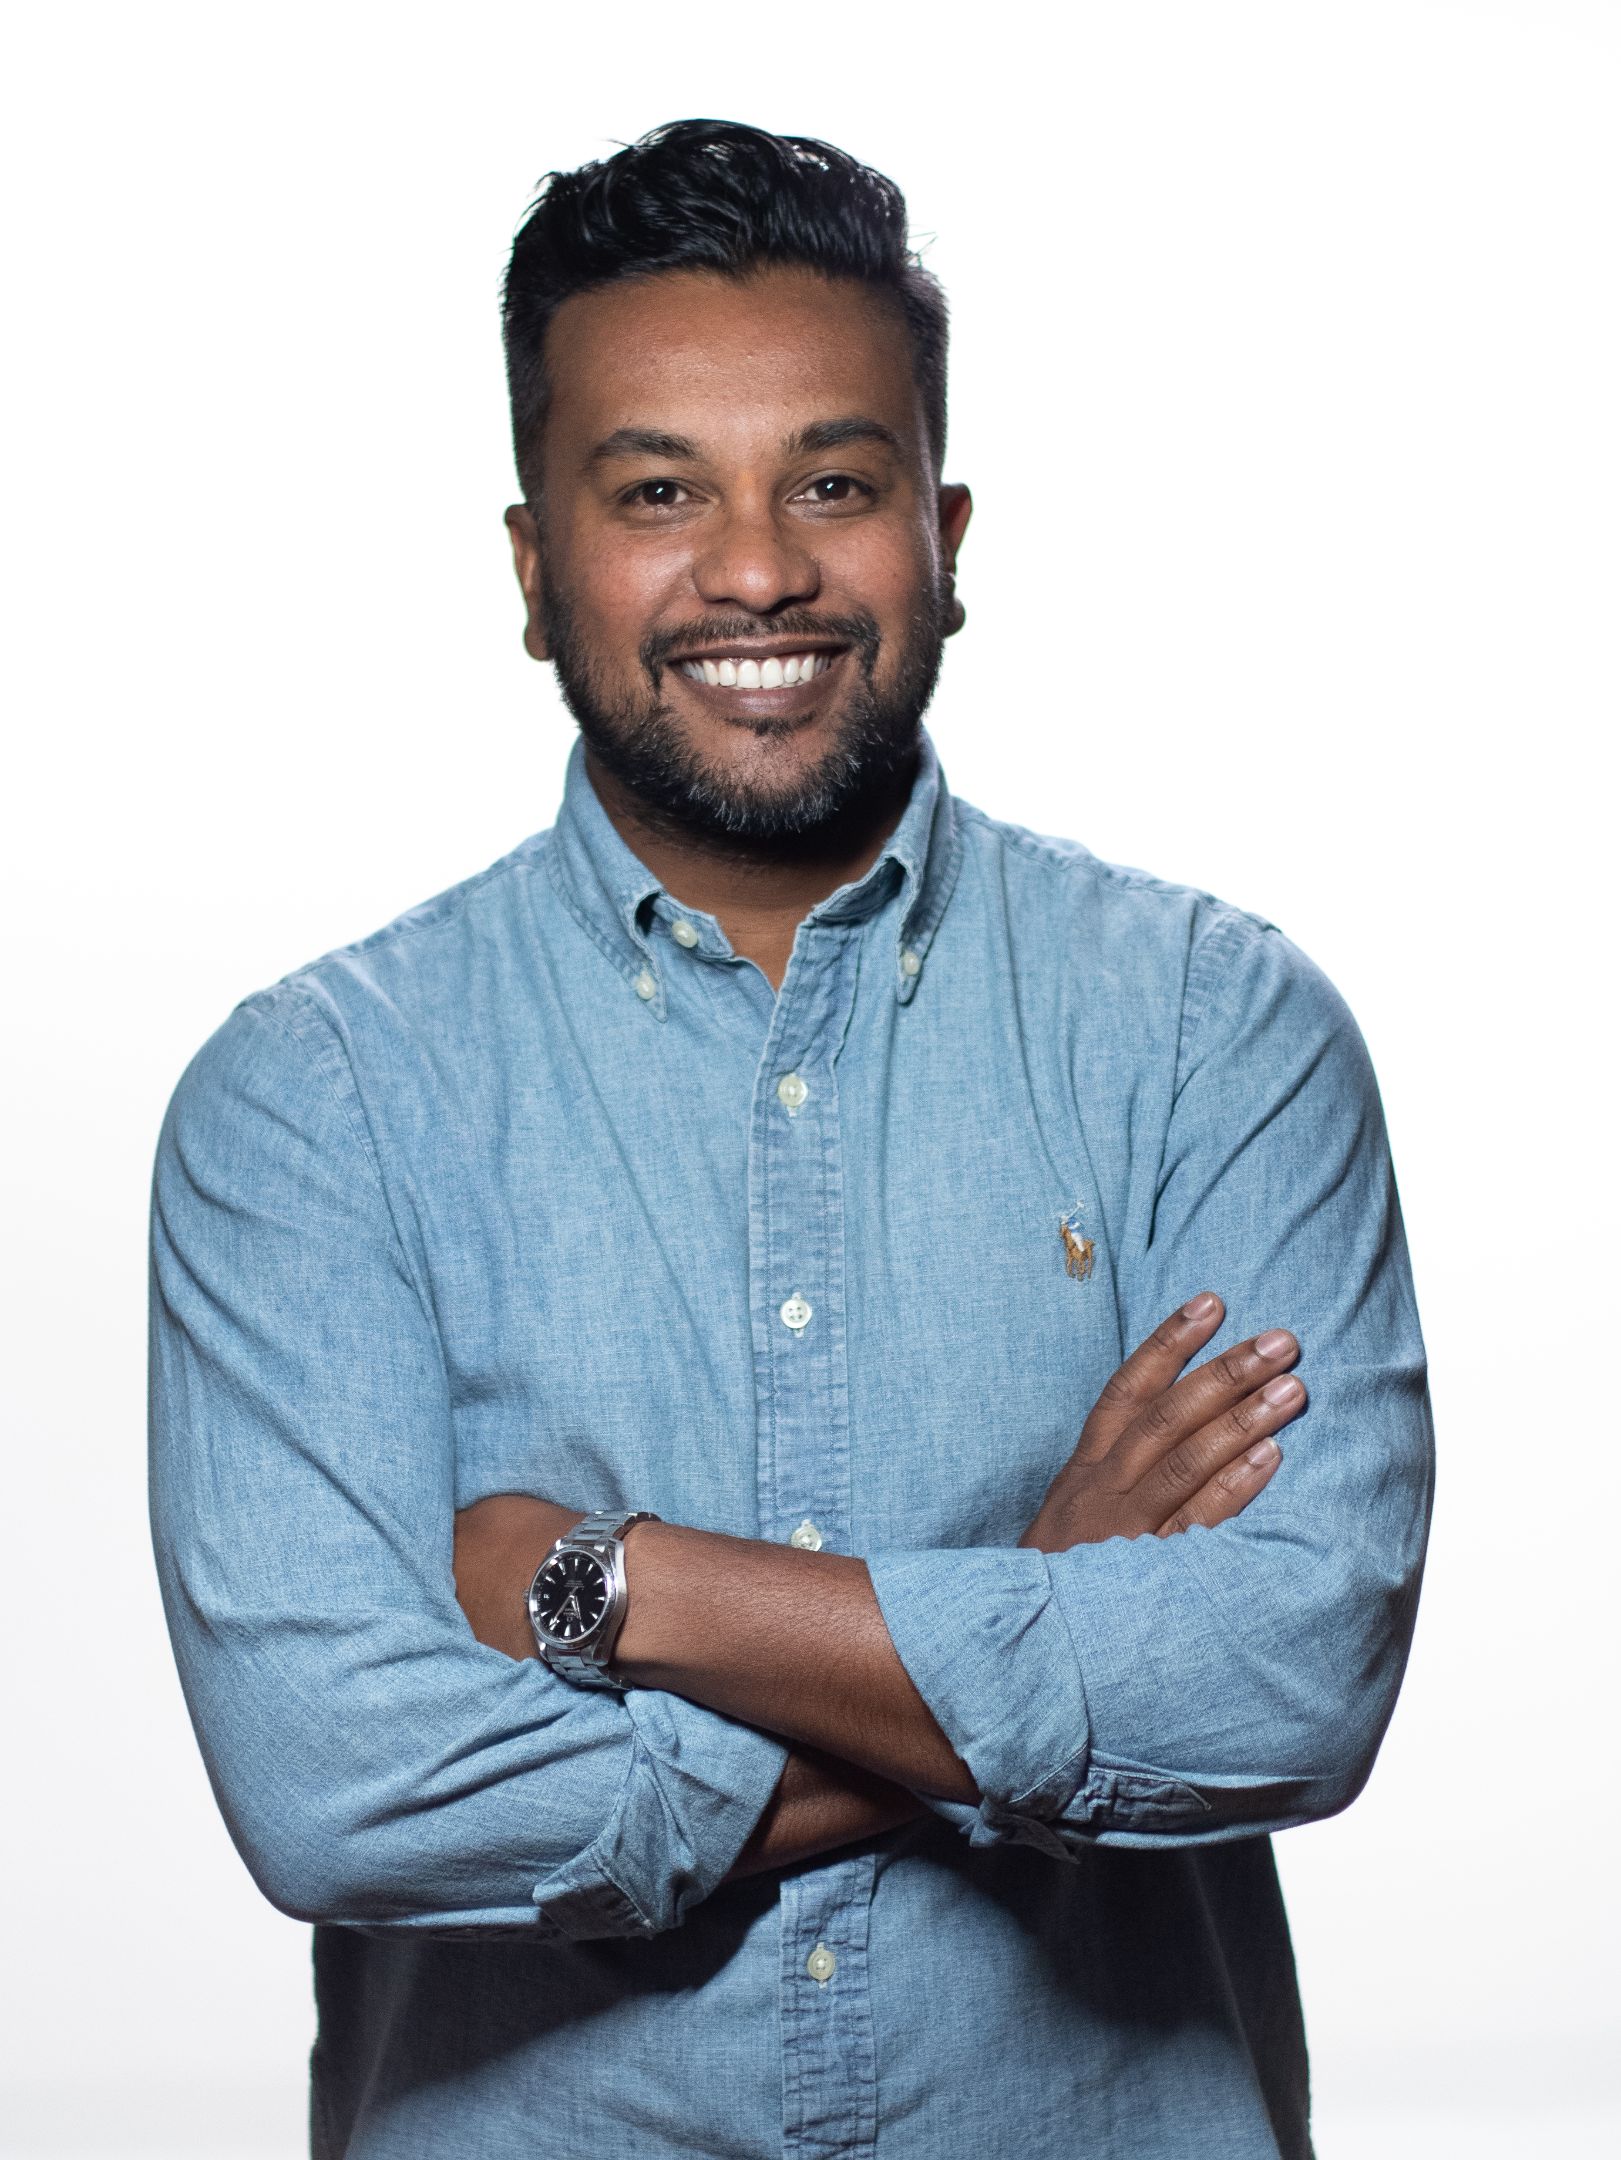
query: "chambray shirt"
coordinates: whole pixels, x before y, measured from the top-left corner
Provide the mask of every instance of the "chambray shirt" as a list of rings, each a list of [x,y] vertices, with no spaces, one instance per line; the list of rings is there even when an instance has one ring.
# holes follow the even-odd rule
[[[1423,1346],[1377,1088],[1357,1026],[1331,983],[1276,927],[1207,895],[993,820],[950,796],[927,742],[908,808],[877,864],[804,918],[780,993],[621,843],[574,754],[558,823],[468,882],[240,1003],[185,1072],[163,1129],[155,1180],[151,1430],[154,1535],[180,1673],[221,1810],[262,1892],[316,1930],[311,2149],[356,2160],[979,2155],[1027,2160],[1296,2160],[1311,2153],[1302,2015],[1269,1834],[1343,1809],[1363,1786],[1393,1707],[1414,1622],[1434,1474]],[[864,1557],[900,1657],[984,1796],[780,1873],[722,1882],[779,1778],[782,1743],[667,1692],[593,1692],[477,1644],[453,1596],[452,1511],[510,1489]],[[1274,1324],[1297,1332],[1310,1398],[1268,1486],[1222,1526],[1038,1552],[1015,1546],[1109,1374],[1166,1313],[1206,1286],[1228,1302],[1212,1351]]]

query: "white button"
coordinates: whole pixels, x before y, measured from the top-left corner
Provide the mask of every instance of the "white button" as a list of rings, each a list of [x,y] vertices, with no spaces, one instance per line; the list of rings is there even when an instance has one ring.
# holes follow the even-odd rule
[[[920,971],[922,963],[920,955],[913,948],[906,948],[900,956],[901,971],[908,977],[916,977]]]
[[[813,1309],[807,1300],[796,1293],[784,1302],[780,1308],[780,1317],[785,1326],[796,1333],[802,1332],[808,1324],[812,1316]]]
[[[689,951],[700,943],[700,934],[691,922],[683,918],[676,918],[671,925],[671,934],[676,943]]]
[[[791,1072],[779,1079],[776,1091],[779,1100],[790,1113],[797,1111],[808,1098],[808,1086],[798,1072]]]
[[[822,1534],[812,1519],[806,1518],[790,1535],[787,1541],[794,1548],[809,1551],[819,1551],[823,1544]]]
[[[837,1969],[835,1956],[822,1943],[818,1943],[806,1959],[806,1971],[818,1984],[826,1985],[834,1975]]]
[[[657,993],[657,982],[652,973],[644,968],[633,980],[632,986],[639,998],[645,1001],[653,999]]]

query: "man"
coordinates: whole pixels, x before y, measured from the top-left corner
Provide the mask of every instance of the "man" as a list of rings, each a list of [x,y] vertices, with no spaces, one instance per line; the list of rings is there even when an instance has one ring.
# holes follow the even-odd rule
[[[994,822],[950,797],[921,723],[949,633],[968,491],[942,482],[946,315],[891,184],[824,144],[687,121],[548,185],[514,246],[504,309],[522,502],[508,513],[533,655],[551,661],[580,729],[559,821],[485,873],[239,1005],[182,1080],[160,1144],[155,1201],[153,1520],[181,1672],[223,1811],[262,1889],[317,1930],[311,2145],[320,2156],[737,2155],[1301,2156],[1310,2152],[1303,2024],[1268,1835],[1344,1808],[1363,1786],[1393,1706],[1414,1619],[1433,1476],[1422,1345],[1376,1088],[1356,1026],[1326,979],[1274,928],[1211,897]],[[1009,669],[1010,707],[1038,690],[1040,651]]]

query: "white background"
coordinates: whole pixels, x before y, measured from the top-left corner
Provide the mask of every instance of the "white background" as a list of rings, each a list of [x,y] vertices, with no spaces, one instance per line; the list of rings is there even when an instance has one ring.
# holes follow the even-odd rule
[[[306,1933],[258,1899],[217,1818],[168,1661],[144,1521],[144,1213],[152,1142],[178,1071],[238,997],[480,867],[552,819],[571,728],[520,638],[500,513],[512,489],[496,306],[506,247],[537,179],[673,117],[708,114],[826,136],[898,177],[955,309],[950,471],[978,496],[960,583],[969,611],[931,722],[954,788],[991,810],[1263,911],[1320,961],[1358,1013],[1382,1080],[1431,1358],[1441,1464],[1430,1564],[1407,1686],[1370,1788],[1345,1816],[1280,1839],[1313,2048],[1321,2160],[1615,2150],[1615,1731],[1612,1078],[1598,1035],[1613,996],[1610,748],[1619,709],[1621,14],[1605,4],[1156,4],[947,10],[158,5],[11,8],[3,121],[7,749],[3,910],[8,1664],[3,2112],[17,2153],[296,2154],[310,2011]]]

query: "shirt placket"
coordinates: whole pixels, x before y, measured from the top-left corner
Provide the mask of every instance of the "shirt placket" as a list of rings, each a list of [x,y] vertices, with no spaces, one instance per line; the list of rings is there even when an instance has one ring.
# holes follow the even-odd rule
[[[854,923],[801,925],[756,1077],[749,1134],[750,1288],[757,1389],[760,1535],[808,1549],[850,1551],[852,1507],[845,1309],[843,1167],[836,1066],[855,993],[862,932]],[[784,2155],[868,2155],[876,2135],[876,2056],[867,1968],[868,1926],[875,1865],[870,1855],[835,1860],[783,1879],[779,1893],[781,1940],[779,1996],[783,2059]]]

